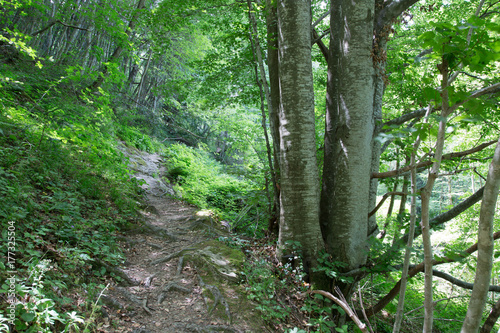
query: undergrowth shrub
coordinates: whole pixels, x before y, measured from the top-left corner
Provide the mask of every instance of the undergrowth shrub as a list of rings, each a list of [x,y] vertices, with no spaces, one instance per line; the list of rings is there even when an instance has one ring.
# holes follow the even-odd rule
[[[118,138],[124,141],[128,145],[136,148],[140,150],[145,151],[152,153],[161,150],[162,145],[159,143],[152,140],[149,136],[142,133],[137,129],[135,128],[122,125],[118,127],[117,134]]]
[[[179,144],[173,144],[166,149],[166,164],[170,180],[177,184],[176,188],[182,195],[183,199],[204,209],[212,209],[220,218],[229,220],[234,228],[248,229],[249,224],[256,223],[255,228],[261,228],[259,221],[267,223],[266,219],[263,215],[259,220],[255,220],[258,214],[264,215],[262,207],[265,203],[265,199],[257,184],[251,180],[226,173],[224,166],[215,160],[205,151],[201,149],[196,149]]]
[[[115,149],[116,139],[106,133],[102,133],[98,126],[72,123],[74,131],[69,131],[71,127],[33,118],[28,109],[19,106],[6,108],[0,116],[0,255],[5,263],[9,257],[15,257],[16,315],[17,321],[10,332],[67,332],[81,324],[79,318],[85,317],[86,324],[91,322],[92,296],[88,291],[97,290],[109,273],[105,271],[93,269],[92,263],[99,260],[115,266],[123,261],[123,256],[114,239],[115,232],[136,222],[140,192],[136,181],[131,180],[121,153]],[[0,270],[0,285],[5,284],[13,269],[1,265]],[[5,324],[7,304],[3,297],[0,301],[0,327]],[[87,302],[75,302],[86,298]],[[13,236],[14,242],[8,243]]]

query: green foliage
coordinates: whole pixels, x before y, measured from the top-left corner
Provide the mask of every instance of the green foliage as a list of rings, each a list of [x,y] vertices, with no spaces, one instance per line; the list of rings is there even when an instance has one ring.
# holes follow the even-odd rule
[[[43,283],[44,274],[52,268],[49,260],[44,259],[37,264],[31,262],[28,268],[29,275],[24,279],[20,281],[8,282],[1,287],[1,291],[7,294],[9,291],[9,285],[15,285],[15,295],[19,303],[11,303],[15,307],[14,318],[14,326],[16,332],[24,332],[28,333],[35,332],[49,333],[54,331],[59,326],[62,332],[68,332],[74,329],[79,330],[80,325],[84,323],[83,318],[77,315],[75,311],[65,313],[57,311],[55,307],[55,301],[50,298],[47,298]],[[0,312],[0,319],[5,319],[4,315]],[[11,277],[15,280],[15,276]]]
[[[142,133],[137,129],[133,127],[123,126],[123,125],[118,128],[117,133],[117,137],[125,142],[129,146],[131,146],[143,151],[146,151],[151,153],[160,150],[160,145],[150,138],[149,136]]]
[[[318,261],[318,266],[312,269],[316,272],[323,272],[329,277],[343,283],[353,283],[353,277],[347,277],[341,274],[340,271],[342,268],[347,266],[347,264],[340,262],[336,261],[332,261],[332,257],[326,252],[322,252],[317,259]]]
[[[139,195],[139,188],[136,181],[131,180],[121,152],[116,149],[115,129],[109,96],[105,94],[76,96],[61,89],[67,81],[53,78],[58,72],[51,72],[50,66],[46,66],[36,75],[25,75],[25,70],[32,71],[34,67],[10,69],[4,66],[0,68],[2,77],[9,77],[1,91],[3,108],[0,117],[0,225],[2,226],[0,252],[5,256],[15,248],[16,295],[21,302],[16,307],[16,332],[60,332],[80,329],[82,317],[86,317],[87,328],[91,329],[94,314],[87,312],[93,308],[79,306],[73,299],[92,298],[92,293],[83,296],[82,288],[93,290],[106,276],[92,269],[93,260],[102,260],[112,265],[121,264],[123,257],[114,239],[116,231],[127,227],[136,221]],[[10,275],[3,266],[0,270],[2,284]],[[15,237],[15,246],[6,241],[11,237]],[[7,233],[11,229],[15,229],[15,236]],[[1,308],[6,309],[4,298],[1,302]],[[52,261],[49,266],[45,259]]]
[[[251,263],[246,263],[244,267],[244,274],[248,285],[247,289],[248,293],[248,298],[258,303],[257,309],[261,311],[262,316],[265,321],[272,322],[277,320],[282,322],[289,315],[290,310],[276,298],[278,289],[286,288],[286,285],[283,280],[279,280],[273,275],[271,267],[269,263],[262,259],[261,259]]]
[[[192,148],[178,143],[167,147],[165,154],[168,177],[177,184],[177,189],[185,200],[196,205],[201,208],[212,210],[223,219],[228,220],[233,223],[233,228],[242,228],[252,222],[252,214],[257,211],[260,202],[252,202],[252,196],[257,195],[258,191],[255,183],[242,177],[236,177],[225,172],[223,166],[212,158],[205,150]],[[242,211],[246,212],[244,216],[240,215]],[[249,211],[252,206],[254,211]]]

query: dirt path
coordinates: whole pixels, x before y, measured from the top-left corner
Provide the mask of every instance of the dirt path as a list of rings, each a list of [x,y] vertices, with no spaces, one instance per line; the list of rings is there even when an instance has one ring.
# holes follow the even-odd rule
[[[240,286],[236,283],[238,276],[234,267],[240,265],[244,258],[241,253],[213,240],[214,236],[223,232],[222,228],[216,228],[209,216],[198,216],[196,208],[171,197],[174,193],[171,187],[163,182],[160,177],[164,172],[159,155],[146,153],[124,147],[120,149],[129,157],[132,168],[137,172],[135,177],[146,182],[142,185],[146,192],[147,206],[143,213],[146,218],[146,224],[138,230],[128,233],[121,241],[127,260],[122,270],[118,270],[115,275],[123,275],[124,279],[120,285],[112,286],[106,292],[102,299],[105,304],[104,310],[108,316],[102,328],[102,332],[148,333],[159,332],[266,332],[257,313],[250,304]]]

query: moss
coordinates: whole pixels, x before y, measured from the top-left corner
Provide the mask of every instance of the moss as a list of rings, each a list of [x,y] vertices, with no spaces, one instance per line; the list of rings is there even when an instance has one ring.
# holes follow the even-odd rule
[[[228,260],[232,266],[238,269],[241,269],[245,260],[245,257],[242,251],[234,248],[229,247],[225,244],[217,240],[210,240],[199,244],[198,249],[208,249],[215,253],[217,253]]]
[[[247,327],[246,332],[261,332],[265,324],[261,317],[260,312],[255,309],[256,305],[248,299],[246,290],[244,285],[238,284],[242,281],[241,276],[245,257],[242,251],[237,249],[232,248],[216,240],[208,240],[195,246],[196,250],[191,251],[184,256],[185,260],[194,263],[200,276],[205,284],[217,287],[221,294],[228,304],[231,314],[231,319],[227,315],[224,305],[219,303],[212,311],[213,316],[228,322],[232,319],[232,322],[237,322]],[[213,294],[208,288],[204,288],[203,294],[207,299],[209,309],[212,309],[215,300]],[[227,271],[238,273],[236,278],[228,277]]]

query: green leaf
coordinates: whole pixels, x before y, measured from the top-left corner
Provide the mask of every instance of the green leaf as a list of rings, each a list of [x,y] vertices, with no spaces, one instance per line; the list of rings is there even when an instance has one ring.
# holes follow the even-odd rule
[[[25,314],[21,315],[21,320],[22,318],[25,322],[29,322],[33,320],[36,316],[36,314],[32,313],[23,313]]]

